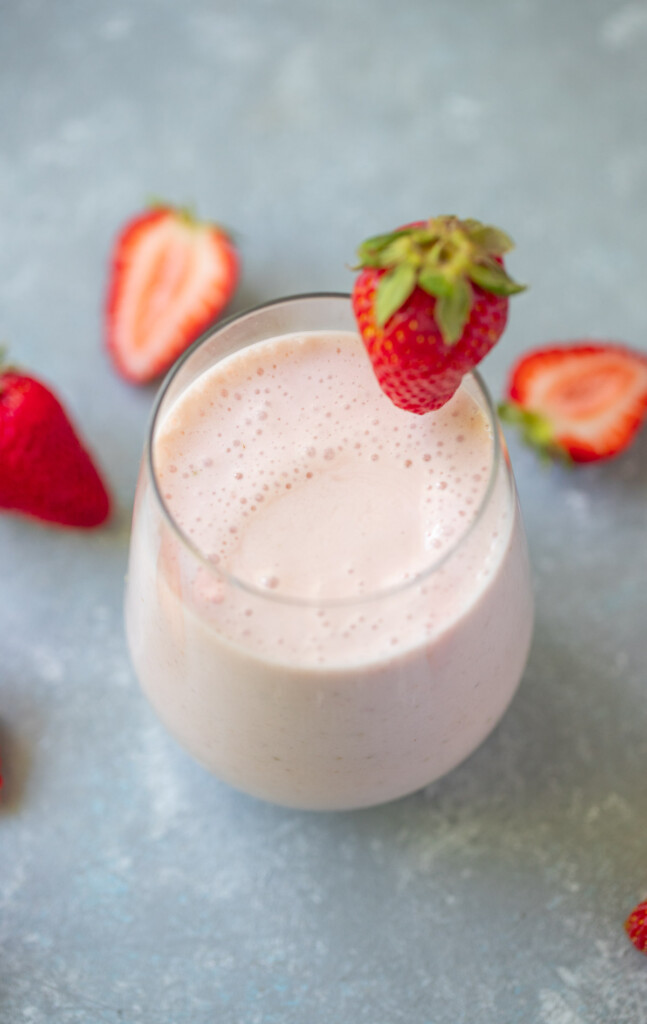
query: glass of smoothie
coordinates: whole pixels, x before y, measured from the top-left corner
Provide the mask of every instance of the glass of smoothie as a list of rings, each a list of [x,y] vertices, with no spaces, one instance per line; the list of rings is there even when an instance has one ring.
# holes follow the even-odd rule
[[[511,471],[489,395],[477,373],[469,374],[444,408],[421,416],[398,409],[379,388],[356,328],[347,294],[313,294],[277,300],[228,320],[200,339],[175,365],[157,397],[142,464],[135,503],[126,600],[126,625],[131,656],[143,690],[164,725],[201,764],[238,789],[276,803],[307,809],[349,809],[385,802],[424,787],[466,759],[500,720],[521,679],[531,639],[533,611],[526,543]]]

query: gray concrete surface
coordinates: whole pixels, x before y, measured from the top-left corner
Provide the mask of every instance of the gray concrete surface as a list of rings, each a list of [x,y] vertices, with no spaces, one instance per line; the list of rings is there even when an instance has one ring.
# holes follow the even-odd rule
[[[102,309],[109,246],[120,223],[152,193],[195,206],[237,232],[245,271],[234,309],[298,290],[348,288],[355,244],[368,234],[432,212],[459,212],[502,224],[518,241],[510,267],[533,288],[515,303],[507,335],[482,368],[496,395],[512,358],[533,344],[579,336],[612,337],[647,349],[647,2],[617,0],[371,0],[210,1],[4,0],[0,3],[0,332],[16,359],[49,380],[65,399],[105,468],[120,507],[112,527],[90,535],[61,532],[5,515],[0,521],[0,750],[8,780],[0,812],[0,1022],[10,1024],[641,1024],[647,1021],[647,961],[626,942],[621,923],[635,901],[647,896],[647,435],[616,463],[574,471],[544,468],[513,439],[509,440],[529,535],[537,592],[536,635],[524,683],[504,722],[468,763],[424,792],[385,807],[354,814],[319,816],[286,811],[246,799],[204,773],[164,733],[140,694],[128,662],[122,627],[122,594],[134,483],[154,388],[133,389],[116,377],[102,349]]]

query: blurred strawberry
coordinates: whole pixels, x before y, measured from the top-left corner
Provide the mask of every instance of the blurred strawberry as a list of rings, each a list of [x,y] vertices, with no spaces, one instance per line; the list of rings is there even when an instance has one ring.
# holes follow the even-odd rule
[[[230,237],[217,225],[200,222],[188,211],[163,204],[135,216],[125,225],[117,239],[113,250],[106,308],[106,344],[118,371],[131,382],[140,383],[148,382],[166,371],[176,359],[220,314],[233,294],[239,278],[239,258]]]
[[[643,901],[635,907],[625,922],[625,929],[630,940],[635,947],[641,952],[647,954],[647,901]]]
[[[104,523],[110,514],[110,499],[105,486],[91,458],[78,436],[61,404],[49,388],[34,378],[16,370],[0,369],[0,508],[30,515],[45,521],[71,527],[92,528]]]
[[[527,353],[512,368],[507,387],[507,401],[499,406],[500,418],[519,427],[526,442],[548,455],[560,456],[575,462],[587,462],[610,458],[623,452],[635,437],[647,414],[647,355],[616,343],[582,340],[559,345],[552,345]]]

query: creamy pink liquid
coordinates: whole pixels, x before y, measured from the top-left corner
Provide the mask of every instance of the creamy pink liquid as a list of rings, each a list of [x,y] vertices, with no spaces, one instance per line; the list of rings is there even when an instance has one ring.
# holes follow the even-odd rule
[[[496,444],[473,382],[464,386],[442,410],[420,417],[399,410],[380,392],[360,342],[353,333],[322,333],[283,336],[242,350],[207,370],[176,400],[157,429],[153,460],[162,498],[194,553],[155,515],[152,495],[143,492],[133,540],[128,597],[129,640],[142,685],[167,726],[196,757],[219,775],[253,794],[290,805],[321,808],[360,806],[399,796],[431,781],[465,758],[494,726],[520,680],[530,640],[532,612],[525,545],[512,484],[504,462],[493,468]]]

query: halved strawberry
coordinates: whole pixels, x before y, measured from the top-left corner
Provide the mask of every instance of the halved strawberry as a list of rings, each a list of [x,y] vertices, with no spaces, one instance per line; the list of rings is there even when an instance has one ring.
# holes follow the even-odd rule
[[[169,206],[157,206],[131,219],[122,230],[114,246],[107,299],[107,347],[119,372],[130,381],[144,384],[166,371],[175,360],[221,312],[234,292],[239,277],[239,259],[232,241],[220,227],[196,220],[190,212]]]
[[[586,462],[613,457],[623,451],[633,440],[647,414],[647,355],[616,343],[582,340],[534,350],[522,357],[512,368],[507,387],[508,401],[498,407],[501,418],[520,427],[525,441],[549,455],[562,456],[576,462]]]

